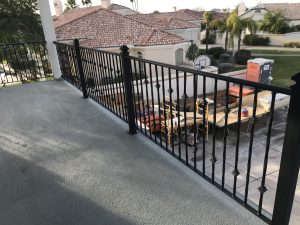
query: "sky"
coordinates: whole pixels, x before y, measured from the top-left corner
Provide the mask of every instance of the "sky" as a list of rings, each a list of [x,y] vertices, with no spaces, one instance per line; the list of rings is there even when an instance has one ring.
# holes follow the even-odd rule
[[[184,0],[138,0],[139,4],[138,10],[143,13],[150,13],[156,10],[160,12],[173,11],[174,5],[178,9],[188,8],[193,9],[200,7],[206,10],[210,10],[214,8],[221,8],[219,9],[228,8],[233,8],[239,4],[242,0]],[[298,0],[260,0],[262,1],[256,0],[243,0],[248,8],[252,7],[261,2],[264,3],[273,3],[286,2],[295,3],[300,1]],[[130,0],[111,0],[112,3],[123,5],[131,8]],[[100,5],[101,0],[92,0],[93,5]],[[78,4],[80,4],[81,0],[77,0]],[[63,4],[67,0],[62,0]],[[52,1],[54,0],[50,0],[50,2]],[[50,5],[53,6],[53,4]]]

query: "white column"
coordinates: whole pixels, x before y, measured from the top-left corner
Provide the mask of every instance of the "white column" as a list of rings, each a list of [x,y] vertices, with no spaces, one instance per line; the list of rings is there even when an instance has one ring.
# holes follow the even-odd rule
[[[47,43],[47,47],[49,60],[51,65],[53,75],[55,79],[57,79],[61,78],[61,73],[56,48],[53,42],[56,41],[56,38],[54,26],[51,13],[49,2],[48,0],[38,0],[38,4],[43,28],[45,39]]]

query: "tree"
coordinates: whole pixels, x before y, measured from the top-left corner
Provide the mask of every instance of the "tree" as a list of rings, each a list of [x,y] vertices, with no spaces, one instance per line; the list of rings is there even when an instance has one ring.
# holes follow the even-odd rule
[[[84,5],[88,6],[86,5],[91,5],[92,3],[92,1],[90,0],[82,0],[82,5],[86,6]]]
[[[44,39],[42,27],[40,17],[38,13],[38,9],[37,0],[0,0],[0,25],[1,29],[0,36],[0,43],[11,42],[24,42],[42,40]]]
[[[204,22],[206,25],[206,53],[208,50],[209,37],[210,31],[211,23],[213,20],[213,14],[210,12],[205,12],[203,16],[204,20]]]
[[[280,34],[286,33],[290,31],[291,29],[289,25],[289,20],[283,16],[281,12],[279,11],[275,11],[277,12],[269,12],[264,15],[264,18],[259,25],[259,29],[262,31],[271,33]]]
[[[195,43],[191,42],[191,44],[188,49],[186,55],[186,57],[190,60],[194,61],[195,59],[199,54],[199,49]]]
[[[225,48],[226,52],[228,49],[229,33],[230,32],[229,27],[228,27],[226,22],[229,15],[230,14],[226,14],[224,19],[220,20],[214,20],[211,22],[211,26],[214,30],[218,30],[219,32],[219,36],[223,37],[224,33],[225,35]]]
[[[78,7],[77,2],[76,4],[76,0],[67,0],[67,3],[65,4],[66,8],[66,10],[72,9]]]
[[[155,14],[159,14],[159,12],[160,11],[156,10],[152,13]]]
[[[240,50],[241,40],[241,36],[243,31],[247,29],[249,30],[251,34],[255,34],[257,30],[257,24],[251,19],[241,19],[238,15],[238,10],[236,9],[231,13],[226,21],[226,25],[228,29],[230,32],[229,39],[230,43],[229,43],[233,48],[234,44],[234,37],[237,37],[238,39],[238,51]]]

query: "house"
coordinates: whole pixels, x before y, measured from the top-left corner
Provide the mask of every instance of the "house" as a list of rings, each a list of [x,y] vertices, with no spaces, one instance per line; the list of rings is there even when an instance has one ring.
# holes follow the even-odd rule
[[[115,52],[119,52],[120,46],[127,45],[130,49],[130,53],[131,55],[175,65],[179,65],[183,64],[185,54],[184,53],[188,47],[187,41],[183,38],[176,35],[157,28],[147,23],[142,22],[131,17],[125,16],[100,6],[90,6],[92,7],[70,9],[59,16],[54,18],[54,25],[58,41],[63,41],[70,42],[75,38],[79,38],[81,46],[93,48],[103,49]]]
[[[127,7],[121,5],[115,4],[111,4],[106,8],[112,11],[116,12],[123,15],[129,15],[135,14],[139,13]]]
[[[181,13],[152,13],[148,14],[139,14],[131,15],[130,18],[146,23],[158,29],[166,31],[174,34],[183,38],[188,41],[192,41],[195,43],[199,44],[200,35],[201,27],[199,22],[197,26],[196,24],[187,20],[183,20],[184,15],[181,15]],[[190,17],[186,17],[185,19],[192,18]],[[193,17],[192,17],[193,20],[197,18]],[[180,16],[177,15],[179,14]]]
[[[239,6],[239,13],[241,18],[246,19],[250,18],[254,20],[255,21],[259,21],[263,19],[265,14],[269,12],[281,11],[284,16],[288,19],[290,20],[291,25],[300,25],[300,3],[265,3],[259,4],[256,6],[248,10],[247,9],[242,2]]]

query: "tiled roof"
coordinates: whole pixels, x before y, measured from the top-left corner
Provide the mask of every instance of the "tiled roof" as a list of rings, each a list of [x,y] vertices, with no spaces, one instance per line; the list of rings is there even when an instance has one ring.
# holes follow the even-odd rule
[[[204,11],[197,11],[189,9],[180,9],[182,10],[178,10],[178,12],[182,12],[193,15],[199,18],[202,18],[204,13],[206,12]]]
[[[175,35],[155,28],[149,25],[106,9],[99,7],[92,12],[86,13],[81,17],[73,16],[72,10],[68,12],[68,16],[59,16],[58,19],[59,23],[56,23],[56,32],[58,40],[71,40],[75,38],[81,39],[81,43],[83,46],[95,48],[119,47],[125,44],[128,45],[142,46],[171,45],[185,42],[184,39]],[[68,22],[63,21],[66,17]],[[76,9],[73,13],[77,13]],[[74,20],[69,19],[74,17]]]
[[[175,17],[165,13],[162,14],[158,13],[153,13],[151,14],[140,14],[130,15],[129,17],[134,19],[151,25],[156,28],[164,30],[184,29],[193,28],[197,28],[199,27],[192,23],[187,21],[181,20]]]
[[[261,8],[267,9],[269,11],[278,11],[276,10],[282,11],[283,14],[286,18],[294,20],[300,19],[300,3],[262,3],[264,4],[260,4],[255,7],[254,8],[254,9]]]
[[[198,17],[200,19],[202,19],[205,12],[206,11],[197,11],[189,9],[180,9],[182,10],[178,10],[178,12],[184,12],[184,13],[192,15]],[[214,19],[220,19],[224,18],[225,14],[224,16],[224,13],[214,11],[210,11],[213,15]]]
[[[55,16],[53,20],[54,21],[54,25],[56,28],[66,24],[77,19],[92,13],[101,8],[101,6],[89,6],[91,7],[80,8],[78,7],[73,9],[69,9],[59,16]]]
[[[132,10],[130,8],[120,5],[116,4],[112,4],[106,9],[113,10],[128,9]]]
[[[198,18],[197,16],[186,13],[186,12],[177,11],[175,12],[167,12],[157,13],[160,15],[165,16],[169,16],[174,17],[181,20],[186,21],[195,21],[199,20],[199,16]],[[149,14],[153,14],[155,13],[151,13]],[[148,14],[143,14],[146,15]]]

